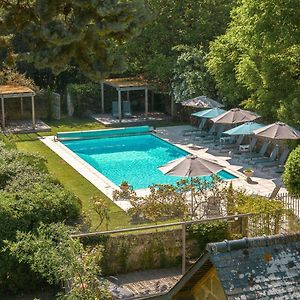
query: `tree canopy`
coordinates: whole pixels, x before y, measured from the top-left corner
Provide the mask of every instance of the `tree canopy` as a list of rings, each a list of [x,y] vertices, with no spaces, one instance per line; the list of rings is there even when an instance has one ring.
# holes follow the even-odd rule
[[[228,103],[235,106],[241,103],[247,108],[258,111],[265,119],[270,120],[278,118],[295,125],[300,125],[300,83],[299,85],[300,65],[299,55],[300,49],[300,32],[299,1],[295,0],[282,1],[278,0],[264,0],[259,2],[248,0],[239,0],[237,7],[231,11],[232,20],[225,34],[217,38],[210,46],[209,60],[208,65],[209,69],[216,79],[218,88]]]
[[[7,51],[7,59],[10,63],[14,58],[31,62],[38,68],[50,68],[55,75],[63,71],[70,65],[77,65],[86,76],[94,80],[98,80],[106,74],[123,70],[124,65],[122,57],[114,51],[115,45],[121,44],[136,34],[148,19],[148,13],[143,1],[135,0],[90,0],[86,1],[78,0],[17,0],[0,2],[0,43]]]

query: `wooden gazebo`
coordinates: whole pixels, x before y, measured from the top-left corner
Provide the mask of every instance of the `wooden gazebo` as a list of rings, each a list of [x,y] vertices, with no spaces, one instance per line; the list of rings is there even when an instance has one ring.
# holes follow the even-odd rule
[[[150,88],[147,82],[147,81],[138,78],[134,78],[130,77],[131,78],[123,78],[107,79],[101,82],[101,110],[103,114],[104,112],[104,86],[105,84],[110,86],[116,89],[118,93],[118,113],[119,121],[121,121],[122,117],[122,102],[121,93],[126,91],[127,95],[127,99],[129,102],[129,92],[132,91],[144,90],[145,94],[145,113],[146,119],[148,116],[148,94]]]
[[[34,101],[35,93],[34,91],[27,87],[22,86],[4,85],[0,85],[1,110],[1,125],[4,132],[6,125],[5,100],[15,98],[20,98],[21,114],[23,114],[23,98],[31,98],[32,116],[32,126],[35,131],[36,124],[35,113],[35,105]]]

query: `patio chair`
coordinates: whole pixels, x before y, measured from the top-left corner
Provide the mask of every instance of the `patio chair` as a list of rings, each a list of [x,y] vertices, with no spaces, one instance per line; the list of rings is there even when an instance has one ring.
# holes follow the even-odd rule
[[[275,145],[269,157],[264,157],[266,156],[260,157],[258,157],[251,159],[250,164],[258,164],[256,163],[262,164],[268,162],[274,162],[276,159],[278,155],[279,149],[278,145]]]
[[[278,160],[279,161],[274,161],[262,162],[262,169],[267,168],[273,167],[275,166],[282,167],[285,163],[287,159],[290,152],[291,151],[287,148],[285,148],[285,149],[280,156]]]
[[[244,138],[244,135],[240,135],[239,137],[238,135],[238,138],[235,143],[220,144],[218,147],[219,150],[220,148],[220,151],[225,150],[237,148],[240,146]],[[221,137],[220,140],[222,139]]]
[[[202,118],[201,122],[199,124],[198,128],[194,129],[186,130],[183,131],[183,136],[188,136],[199,133],[204,132],[203,129],[206,122],[206,119]]]
[[[123,116],[126,117],[132,117],[131,106],[130,102],[128,101],[123,101]]]
[[[223,133],[225,129],[225,125],[221,125],[217,128],[216,133],[215,131],[212,135],[204,136],[202,140],[207,142],[210,141],[214,141],[219,139]]]
[[[248,153],[252,152],[255,147],[257,142],[257,138],[255,137],[251,140],[250,144],[241,145],[240,143],[238,150],[234,152],[237,153],[241,153],[239,154]]]
[[[112,101],[112,117],[118,118],[119,116],[118,102],[116,101]]]
[[[251,159],[260,157],[264,157],[265,154],[269,146],[270,142],[271,141],[265,141],[262,145],[258,153],[254,153],[250,152],[250,153],[243,154],[243,158],[247,160],[248,159],[252,160]]]
[[[214,123],[209,129],[207,132],[203,131],[202,132],[198,134],[198,133],[195,134],[195,138],[198,139],[200,139],[208,136],[212,136],[215,132],[216,128],[216,124]]]

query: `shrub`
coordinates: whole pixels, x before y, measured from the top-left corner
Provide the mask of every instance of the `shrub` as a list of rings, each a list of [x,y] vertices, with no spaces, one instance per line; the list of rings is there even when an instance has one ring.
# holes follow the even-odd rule
[[[230,238],[228,224],[226,221],[214,221],[216,222],[200,223],[192,225],[187,228],[188,230],[189,237],[196,240],[199,246],[201,252],[205,249],[207,243],[215,242],[219,242]]]
[[[0,274],[0,292],[9,291],[13,291],[33,289],[40,284],[41,280],[38,275],[30,270],[27,264],[23,263],[19,263],[13,255],[7,252],[1,252],[3,245],[3,240],[15,241],[17,229],[23,232],[34,232],[42,221],[45,224],[56,222],[63,222],[70,223],[78,220],[80,215],[81,207],[80,200],[73,194],[66,190],[54,179],[50,175],[47,170],[44,159],[36,155],[31,155],[17,150],[0,143],[0,246],[0,259],[1,263]]]
[[[285,165],[285,169],[284,173],[282,177],[285,185],[288,191],[292,194],[300,194],[300,146],[299,146],[293,150],[289,156],[289,157]]]
[[[98,84],[90,83],[86,83],[88,84],[72,84],[68,85],[67,89],[69,94],[71,95],[74,107],[74,113],[75,115],[80,117],[84,115],[87,111],[94,111],[99,108],[99,103],[101,92],[101,86]]]

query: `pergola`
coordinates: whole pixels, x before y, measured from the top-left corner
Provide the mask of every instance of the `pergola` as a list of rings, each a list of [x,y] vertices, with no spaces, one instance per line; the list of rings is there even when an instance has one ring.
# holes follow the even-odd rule
[[[27,87],[22,86],[4,85],[0,85],[1,110],[2,112],[2,123],[1,121],[2,129],[4,130],[6,126],[5,111],[5,99],[18,98],[20,98],[21,102],[21,114],[23,114],[23,98],[31,97],[32,115],[32,124],[34,131],[36,126],[35,113],[35,109],[34,98],[35,94],[34,91]]]
[[[148,116],[148,93],[149,89],[150,89],[148,84],[147,81],[138,78],[134,78],[130,77],[131,78],[123,78],[107,79],[101,82],[101,110],[103,114],[104,112],[104,84],[108,85],[116,89],[118,93],[118,114],[119,120],[121,123],[122,115],[122,102],[121,93],[123,92],[127,92],[127,99],[129,102],[129,92],[132,91],[144,90],[145,92],[145,113],[146,119]],[[152,96],[153,98],[153,93]]]

